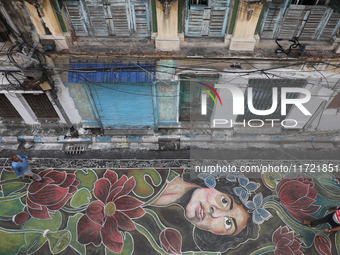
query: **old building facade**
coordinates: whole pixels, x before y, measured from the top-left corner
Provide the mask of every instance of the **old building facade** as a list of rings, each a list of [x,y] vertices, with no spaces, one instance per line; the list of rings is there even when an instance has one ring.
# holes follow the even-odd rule
[[[335,142],[340,122],[339,103],[340,76],[339,71],[340,15],[337,0],[296,1],[198,0],[41,0],[1,2],[2,80],[0,93],[2,142],[14,143],[24,141],[35,143],[49,142],[56,143],[79,142],[90,143],[95,149],[97,143],[108,143],[114,148],[180,149],[196,145],[200,147],[224,146],[225,142],[246,139],[246,134],[255,134],[250,142],[264,142],[291,141],[282,135],[312,133],[316,136],[306,138],[310,143],[320,138],[320,142]],[[305,115],[297,105],[288,105],[284,115],[281,111],[281,96],[285,87],[310,90],[311,99],[303,105],[311,114]],[[266,118],[249,110],[248,88],[252,88],[252,102],[255,109],[270,109],[273,105],[273,88],[278,88],[278,107]],[[229,86],[237,87],[245,100],[244,112],[235,114],[236,99]],[[284,94],[291,100],[304,97],[302,92]],[[221,119],[230,124],[217,127],[212,124]],[[207,99],[206,113],[202,114],[202,97]],[[217,145],[213,142],[220,137],[224,143]],[[26,130],[33,130],[30,135]]]

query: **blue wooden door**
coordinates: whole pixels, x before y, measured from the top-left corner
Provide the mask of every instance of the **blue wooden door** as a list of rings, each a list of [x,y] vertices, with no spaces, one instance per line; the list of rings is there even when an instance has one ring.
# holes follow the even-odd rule
[[[83,84],[87,94],[88,101],[87,105],[91,105],[93,110],[92,119],[96,118],[99,126],[104,129],[113,128],[136,128],[155,127],[155,121],[157,112],[154,108],[155,104],[155,91],[154,84],[156,80],[156,65],[154,61],[142,63],[128,61],[126,64],[120,61],[104,62],[98,62],[90,60],[80,61],[70,62],[70,69],[68,79],[68,83],[78,83]],[[84,109],[83,105],[87,100],[78,100],[77,104],[81,105],[77,109]],[[87,106],[86,113],[89,112]],[[80,91],[78,89],[75,94]]]
[[[109,128],[143,128],[147,127],[154,128],[154,113],[152,93],[152,83],[116,84],[109,84],[105,83],[97,84],[92,83],[88,84],[90,92],[95,104],[96,108],[98,114],[104,129]]]

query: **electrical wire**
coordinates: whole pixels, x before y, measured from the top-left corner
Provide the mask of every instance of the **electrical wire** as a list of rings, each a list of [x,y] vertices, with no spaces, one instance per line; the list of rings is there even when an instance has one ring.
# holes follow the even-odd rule
[[[239,71],[228,71],[222,70],[224,71],[220,71],[217,73],[232,73],[239,74],[240,76],[241,73],[246,74],[254,73],[258,72],[262,73],[267,76],[267,77],[270,81],[271,79],[266,72],[266,71],[278,69],[278,66],[274,69],[271,68],[262,70],[255,68],[255,66],[251,64],[251,66],[253,66],[255,70]],[[165,66],[168,68],[174,68],[175,72],[179,70],[194,71],[202,71],[200,72],[207,71],[213,71],[211,70],[198,70],[198,69],[182,67],[183,68],[179,67]],[[154,76],[156,75],[147,70],[143,67],[129,60],[128,61],[144,71],[149,73]],[[160,80],[158,79],[159,82],[162,82],[166,84],[166,85],[173,86],[172,84],[168,84],[166,80]],[[290,67],[295,65],[299,65],[302,63],[297,63],[295,64],[290,64],[283,67]],[[104,45],[109,48],[109,46],[95,38],[98,41]],[[75,69],[69,69],[66,71],[70,72],[75,71]],[[159,73],[168,73],[169,75],[169,72],[159,71],[156,72]],[[89,84],[94,84],[98,86],[102,86],[103,85],[98,85],[98,83],[93,83],[93,82]],[[137,94],[135,95],[149,96],[151,95],[148,95]],[[56,13],[58,11],[53,8],[53,9]],[[339,67],[336,65],[332,65],[337,68]],[[97,68],[95,69],[91,69],[94,70],[101,70]],[[325,76],[323,74],[323,76],[326,80],[328,82]],[[317,70],[313,65],[313,67],[317,72]],[[81,72],[81,69],[76,71]],[[123,92],[125,91],[121,91],[117,90],[119,92]],[[88,71],[89,70],[84,70],[84,72]],[[127,72],[131,71],[131,70],[127,70]],[[131,67],[127,67],[125,68],[130,68],[131,69]],[[176,96],[170,96],[173,97],[178,97]],[[52,9],[49,5],[48,7]],[[212,64],[216,62],[211,62]],[[155,65],[158,66],[162,66],[160,65]],[[127,93],[126,90],[125,93]],[[205,64],[200,64],[203,65]],[[275,74],[270,74],[273,75]],[[89,82],[88,80],[87,83]]]

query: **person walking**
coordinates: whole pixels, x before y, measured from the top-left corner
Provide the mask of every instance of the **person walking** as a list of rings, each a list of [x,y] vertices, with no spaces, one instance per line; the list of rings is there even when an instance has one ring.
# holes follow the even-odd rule
[[[22,181],[24,180],[24,176],[28,176],[32,177],[35,181],[43,182],[43,180],[41,176],[37,174],[33,173],[31,168],[28,164],[27,159],[30,160],[32,159],[27,156],[14,154],[10,157],[12,160],[12,168],[15,172],[19,179]]]
[[[329,229],[325,228],[324,231],[327,233],[332,234],[340,230],[340,206],[336,206],[338,207],[332,207],[328,209],[328,212],[334,211],[334,212],[327,215],[323,218],[315,220],[310,222],[311,221],[304,220],[304,223],[310,227],[312,227],[316,226],[320,224],[327,223],[331,225],[331,228]]]

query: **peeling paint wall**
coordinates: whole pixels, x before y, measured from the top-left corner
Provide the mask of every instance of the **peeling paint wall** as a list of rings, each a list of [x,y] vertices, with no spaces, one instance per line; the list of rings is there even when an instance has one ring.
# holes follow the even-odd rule
[[[45,34],[59,35],[63,34],[61,27],[57,18],[56,11],[55,11],[53,6],[51,6],[50,1],[46,0],[44,0],[40,5],[38,9],[39,11],[39,15],[38,13],[37,8],[26,1],[25,2],[26,5],[29,11],[31,20],[32,22],[35,26],[39,35],[47,35]],[[46,33],[48,31],[51,33]],[[41,17],[38,16],[40,15]]]
[[[178,125],[177,124],[178,114],[177,110],[178,100],[178,92],[177,86],[178,86],[177,82],[168,82],[162,83],[162,82],[157,84],[158,93],[157,94],[158,98],[159,112],[159,120],[160,126]]]
[[[84,84],[80,84],[72,83],[73,84],[68,84],[68,88],[76,106],[77,110],[78,110],[81,117],[81,121],[84,128],[98,128],[99,126],[97,120],[85,89]]]
[[[178,0],[171,1],[166,5],[167,4],[162,5],[158,0],[156,0],[157,16],[157,26],[158,36],[163,37],[176,37],[178,34]]]

